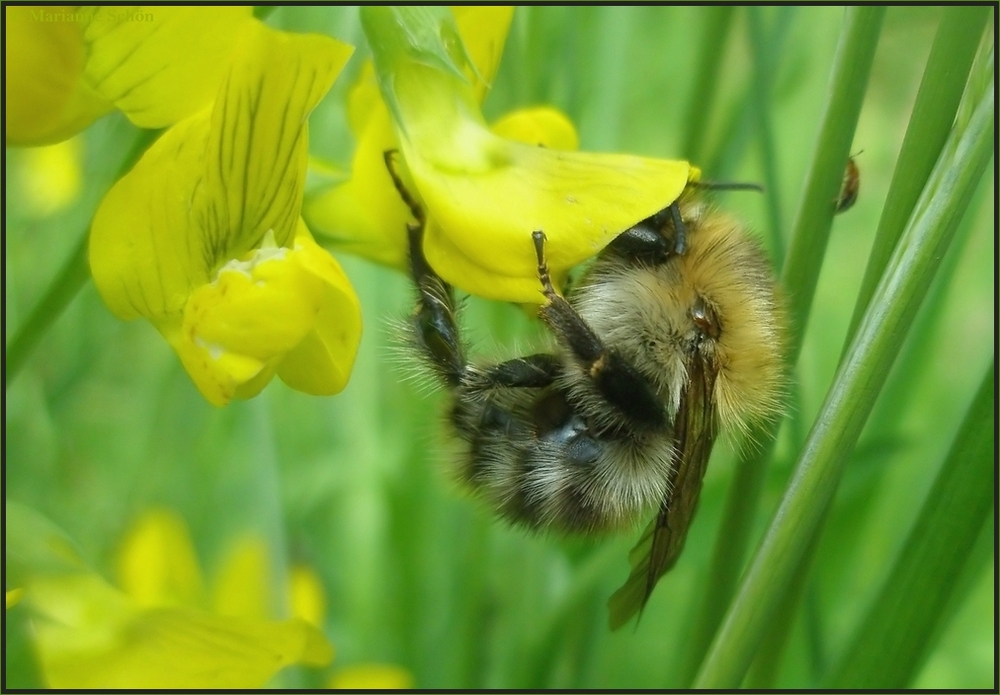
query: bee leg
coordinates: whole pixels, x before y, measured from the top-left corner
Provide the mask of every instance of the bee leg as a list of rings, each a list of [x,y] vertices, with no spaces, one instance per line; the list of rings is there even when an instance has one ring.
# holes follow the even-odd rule
[[[395,157],[398,153],[398,149],[391,149],[383,151],[383,158],[388,172],[398,193],[403,201],[409,208],[413,216],[417,221],[418,225],[423,226],[425,221],[423,209],[413,197],[405,186],[395,167]]]
[[[401,197],[410,209],[417,223],[407,224],[411,275],[418,291],[417,305],[413,321],[415,337],[419,347],[434,369],[451,388],[458,387],[466,368],[455,317],[455,305],[452,288],[437,275],[427,262],[422,249],[422,238],[426,219],[422,208],[406,188],[395,169],[394,156],[397,150],[388,150],[383,154],[388,172]]]
[[[603,396],[635,423],[652,427],[659,427],[663,425],[665,417],[663,406],[657,397],[651,380],[644,376],[631,364],[616,352],[605,347],[601,340],[584,320],[564,298],[557,294],[552,284],[544,255],[545,234],[537,230],[533,235],[538,263],[538,273],[547,302],[539,308],[539,314],[560,340],[572,353]]]
[[[542,388],[551,385],[563,368],[562,362],[556,355],[541,353],[513,359],[482,369],[471,368],[467,370],[463,384],[471,390],[483,391],[501,387],[514,388]]]
[[[423,225],[408,225],[411,271],[418,293],[416,311],[413,320],[418,345],[433,367],[448,385],[453,388],[458,387],[466,368],[455,315],[455,305],[451,286],[444,282],[433,270],[427,262],[422,250],[422,239]]]

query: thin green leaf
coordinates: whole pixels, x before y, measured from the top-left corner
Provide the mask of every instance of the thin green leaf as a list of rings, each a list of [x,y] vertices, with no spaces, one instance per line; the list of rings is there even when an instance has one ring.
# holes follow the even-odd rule
[[[605,151],[615,151],[619,146],[626,101],[623,89],[626,81],[622,75],[628,70],[629,44],[634,33],[633,27],[636,15],[634,8],[627,10],[614,6],[604,6],[593,10],[601,30],[595,37],[596,41],[590,48],[594,53],[595,77],[593,85],[583,98],[580,122],[580,139],[586,149]]]
[[[939,155],[954,120],[990,7],[986,6],[971,7],[953,6],[945,8],[928,60],[897,162],[855,307],[845,343],[845,349],[851,342],[896,244]]]
[[[989,90],[981,96],[967,127],[953,130],[951,137],[897,249],[823,407],[797,465],[793,478],[695,682],[696,687],[735,687],[741,681],[768,624],[790,584],[814,534],[822,522],[846,463],[914,316],[991,155],[993,146],[994,94]]]
[[[708,124],[713,113],[722,60],[725,52],[734,11],[733,6],[705,7],[705,17],[695,70],[694,85],[684,120],[682,145],[682,153],[690,161],[697,162],[701,161]]]
[[[978,391],[893,569],[839,663],[824,687],[835,688],[905,688],[911,683],[926,656],[931,637],[961,573],[965,562],[993,505],[994,401],[994,365],[991,361]]]
[[[58,273],[46,292],[6,347],[5,362],[5,390],[10,386],[43,336],[85,285],[90,276],[87,253],[88,245],[88,236],[84,233],[77,246]]]
[[[803,197],[794,220],[787,261],[782,270],[782,280],[789,297],[789,311],[793,335],[790,346],[790,363],[797,362],[819,274],[818,270],[827,246],[835,208],[834,202],[839,194],[843,174],[861,107],[885,12],[885,7],[855,7],[846,9],[844,24],[831,79],[831,91],[821,122],[818,144],[809,167]]]
[[[950,8],[945,10],[945,19],[939,27],[910,122],[908,133],[924,133],[928,131],[928,123],[940,123],[943,128],[940,139],[929,138],[929,142],[907,136],[902,147],[907,154],[900,155],[897,173],[900,181],[908,180],[905,174],[911,168],[906,162],[914,158],[912,152],[922,147],[930,148],[937,158],[958,107],[961,91],[972,63],[967,51],[961,51],[956,55],[941,50],[942,44],[951,45],[953,41],[949,36],[957,31],[967,31],[969,22],[955,21],[968,18],[968,10],[985,8]],[[925,367],[922,358],[930,353],[920,347],[928,344],[943,315],[931,305],[940,305],[955,269],[959,248],[968,236],[970,224],[962,224],[957,240],[939,272],[930,297],[925,302],[903,351],[875,408],[868,429],[873,432],[895,432],[898,417],[905,411],[897,406],[906,401],[902,394],[887,393],[892,389],[905,391],[918,382],[917,372]],[[818,533],[813,539],[785,600],[771,624],[744,685],[752,689],[765,689],[773,686],[794,619],[798,612],[820,538]],[[946,122],[940,118],[940,110],[931,108],[920,100],[941,91],[940,82],[946,74],[950,77],[961,75],[954,99],[943,107],[951,114]],[[909,200],[910,190],[905,186],[890,187],[884,210],[898,210],[905,205],[911,212],[920,188]],[[934,158],[926,162],[926,172],[918,168],[911,173],[923,185],[929,176]],[[866,308],[871,296],[870,290],[866,296],[862,293],[855,308]],[[901,218],[892,238],[893,245],[902,231],[906,218]],[[978,35],[966,36],[965,40],[974,46]],[[879,272],[883,271],[888,258],[887,253],[879,266]],[[978,32],[982,32],[982,22],[978,23]],[[886,467],[878,467],[878,473],[884,472]],[[947,63],[951,68],[943,69],[942,63]],[[875,426],[880,413],[884,416]],[[876,485],[874,478],[868,485]]]
[[[758,7],[748,7],[748,26],[754,61],[752,99],[757,122],[768,214],[771,256],[776,268],[783,268],[785,251],[782,236],[783,224],[781,216],[779,181],[773,123],[772,106],[773,76],[776,72],[777,55],[771,43],[767,41],[763,26],[762,9]],[[794,12],[794,7],[786,6],[778,9],[779,15],[777,22],[788,23]]]
[[[790,362],[796,362],[801,347],[803,334],[833,219],[833,205],[841,180],[842,163],[846,161],[861,107],[885,8],[846,9],[843,29],[833,64],[830,95],[821,121],[817,148],[810,166],[804,194],[794,221],[789,257],[783,268],[783,284],[791,301],[793,328],[789,346]],[[704,597],[685,656],[682,669],[683,682],[688,682],[701,662],[732,595],[743,564],[768,462],[773,450],[780,422],[756,429],[750,436],[759,445],[744,447],[728,495],[711,563]]]
[[[755,118],[754,93],[755,88],[752,84],[743,95],[733,103],[725,117],[721,135],[718,142],[712,151],[706,151],[703,144],[701,156],[697,159],[691,159],[713,178],[725,181],[741,162],[755,130],[754,125]],[[778,15],[764,41],[766,52],[774,57],[767,62],[775,64],[779,56],[785,56],[791,20],[795,13],[795,8],[785,7],[779,10]]]
[[[55,321],[65,310],[90,278],[87,250],[88,246],[88,234],[84,233],[74,251],[57,274],[46,292],[5,347],[5,390],[9,387],[43,337]],[[160,132],[146,130],[137,132],[128,155],[123,162],[115,181],[128,172]]]

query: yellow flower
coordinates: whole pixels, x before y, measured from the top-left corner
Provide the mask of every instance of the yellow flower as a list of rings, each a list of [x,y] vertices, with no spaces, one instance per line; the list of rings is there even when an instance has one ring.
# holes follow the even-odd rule
[[[384,158],[385,151],[399,149],[399,142],[387,107],[379,91],[373,64],[368,60],[348,97],[348,120],[358,142],[353,156],[351,179],[307,198],[303,213],[313,231],[338,248],[402,270],[407,269],[407,249],[406,226],[412,217],[391,180]],[[476,99],[482,102],[497,68],[513,13],[513,7],[459,7],[453,9],[458,30],[476,68],[468,71]],[[574,149],[578,146],[575,129],[567,117],[553,108],[538,107],[520,110],[505,116],[492,125],[493,132],[500,136],[557,149]],[[404,161],[398,160],[398,172],[409,182]],[[410,190],[417,195],[411,181]]]
[[[599,251],[622,231],[671,204],[700,172],[686,163],[625,155],[569,152],[501,137],[488,128],[479,109],[477,89],[487,80],[469,78],[480,70],[472,57],[480,51],[465,45],[451,15],[437,8],[369,6],[361,9],[362,24],[372,49],[377,81],[391,117],[412,184],[429,216],[423,249],[432,266],[445,280],[472,293],[490,298],[529,303],[542,303],[531,232],[542,229],[548,238],[546,253],[551,271],[557,276]],[[491,44],[498,57],[502,41]]]
[[[161,128],[172,124],[202,108],[213,99],[241,29],[253,19],[251,7],[155,7],[47,6],[5,7],[6,136],[8,145],[37,145],[57,142],[74,134],[116,107],[139,127]]]
[[[347,383],[360,337],[361,317],[356,295],[338,263],[316,244],[299,216],[308,154],[307,116],[328,90],[353,49],[320,35],[288,35],[252,21],[243,24],[213,105],[171,127],[109,192],[96,213],[90,240],[90,264],[95,283],[109,308],[122,319],[145,317],[166,337],[202,394],[215,405],[256,395],[276,373],[294,389],[317,395],[335,394]]]
[[[365,663],[346,667],[338,670],[329,680],[327,687],[333,689],[361,690],[366,689],[393,690],[413,689],[414,681],[412,674],[404,668],[390,664]]]
[[[51,215],[66,209],[79,198],[82,183],[83,139],[80,135],[55,144],[27,149],[22,154],[23,170],[21,185],[21,194],[28,210],[40,217]]]
[[[59,530],[30,509],[7,503],[9,582],[12,574],[23,589],[23,602],[31,609],[33,631],[43,673],[51,688],[169,688],[260,688],[280,669],[295,662],[321,666],[330,662],[334,651],[322,634],[302,619],[273,621],[259,603],[243,602],[243,610],[224,614],[207,609],[202,580],[192,544],[183,521],[168,510],[150,510],[142,516],[124,542],[118,557],[119,590],[84,565]],[[217,583],[241,596],[254,596],[263,601],[259,590],[268,569],[263,543],[244,541],[221,569]],[[233,581],[240,570],[247,572],[239,583]]]
[[[61,6],[6,6],[5,12],[5,133],[8,145],[32,145],[52,143],[69,137],[112,109],[113,105],[105,100],[83,79],[86,49],[83,39],[83,26],[74,19],[56,19],[72,12],[72,8]]]

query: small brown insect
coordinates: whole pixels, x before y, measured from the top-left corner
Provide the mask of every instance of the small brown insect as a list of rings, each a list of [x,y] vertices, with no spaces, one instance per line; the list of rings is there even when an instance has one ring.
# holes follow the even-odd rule
[[[857,198],[859,191],[859,171],[854,160],[854,155],[848,158],[842,183],[841,190],[836,201],[835,215],[844,212],[853,206]]]

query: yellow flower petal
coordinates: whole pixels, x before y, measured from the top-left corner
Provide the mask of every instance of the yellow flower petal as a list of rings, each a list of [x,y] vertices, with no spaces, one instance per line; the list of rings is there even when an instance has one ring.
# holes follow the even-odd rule
[[[223,350],[216,345],[206,344],[197,337],[196,326],[185,325],[179,320],[166,322],[158,321],[155,325],[177,354],[189,375],[206,400],[217,406],[225,405],[236,396],[251,397],[259,392],[273,376],[274,365],[263,360],[242,354]]]
[[[23,589],[22,604],[31,616],[34,642],[48,687],[60,689],[227,688],[249,689],[263,687],[281,667],[296,663],[324,666],[333,658],[333,648],[320,632],[302,620],[273,621],[213,615],[192,608],[144,606],[125,593],[113,587],[82,563],[65,534],[37,512],[18,503],[6,502],[7,578]],[[142,547],[131,561],[157,559],[145,550],[158,548],[172,555],[189,541],[174,514],[155,509],[146,515],[125,544],[127,555]],[[191,581],[174,573],[166,583],[183,586]],[[256,563],[235,562],[236,573]],[[172,593],[161,591],[146,592],[146,596]]]
[[[351,179],[306,200],[303,213],[310,227],[321,232],[324,240],[334,244],[338,250],[363,256],[369,259],[404,271],[408,270],[408,245],[406,229],[413,219],[409,208],[405,205],[390,176],[384,160],[384,151],[399,148],[387,108],[381,101],[373,105],[354,155]],[[578,145],[576,130],[564,114],[550,107],[535,107],[512,112],[497,121],[491,128],[498,135],[530,144],[559,149],[575,149]],[[407,172],[405,160],[397,156],[395,168],[408,190],[415,196],[419,193]],[[427,239],[440,233],[431,219],[426,234]],[[437,256],[461,251],[457,249],[448,251],[440,246],[430,251]],[[466,291],[478,293],[469,282],[462,286]],[[484,277],[485,288],[495,283]],[[447,244],[442,238],[438,243]]]
[[[477,75],[467,75],[474,85],[474,92],[477,100],[481,103],[485,97],[499,66],[505,42],[513,16],[514,8],[510,6],[456,6],[451,8],[454,15],[457,27],[469,58],[475,67]]]
[[[217,260],[211,239],[191,213],[190,201],[199,176],[205,167],[203,158],[209,135],[209,122],[207,114],[191,118],[170,129],[149,148],[131,171],[116,183],[101,202],[92,224],[89,245],[91,272],[99,292],[111,311],[122,319],[179,316],[193,288],[209,281]]]
[[[340,669],[332,676],[327,687],[334,689],[347,689],[351,690],[372,689],[394,690],[411,689],[415,686],[412,674],[402,667],[390,664],[359,664]]]
[[[179,331],[164,333],[180,356],[187,370],[205,397],[214,404],[223,404],[233,397],[237,387],[255,377],[266,366],[274,366],[313,330],[326,293],[325,283],[303,267],[299,261],[302,251],[270,246],[250,255],[246,261],[233,261],[222,269],[215,280],[196,289],[185,306],[183,322]]]
[[[58,142],[76,133],[113,108],[112,104],[99,96],[83,79],[86,53],[82,29],[73,6],[5,6],[5,132],[8,145],[38,145]]]
[[[462,73],[466,53],[451,46],[453,30],[445,16],[421,9],[364,7],[361,12],[363,26],[371,44],[380,87],[392,115],[408,169],[430,220],[438,226],[428,231],[424,246],[429,262],[447,282],[490,298],[524,303],[541,302],[532,232],[541,230],[547,235],[546,258],[551,271],[558,276],[598,252],[621,232],[670,205],[699,173],[686,162],[660,160],[624,155],[569,152],[516,142],[495,135],[486,127],[472,88]],[[524,134],[524,122],[511,121],[500,126]]]
[[[351,180],[309,197],[302,213],[310,227],[339,250],[359,255],[404,271],[408,262],[406,226],[412,219],[409,208],[404,204],[389,175],[384,160],[384,152],[400,147],[387,108],[381,96],[372,62],[367,60],[348,96],[348,121],[358,141],[353,158]],[[513,14],[513,7],[454,7],[453,11],[458,30],[474,68],[470,65],[465,73],[480,101],[484,97],[497,68]],[[569,139],[565,134],[566,118],[559,123],[554,109],[538,109],[534,116],[524,112],[510,123],[511,128],[546,130],[540,121],[559,131],[561,136],[547,139],[546,146],[555,147]],[[419,195],[406,174],[405,162],[398,158],[396,169],[411,193]]]
[[[242,28],[253,20],[251,7],[225,6],[172,7],[164,6],[107,6],[81,9],[79,13],[87,19],[84,37],[89,49],[86,71],[87,79],[106,100],[115,104],[140,128],[160,128],[173,124],[203,108],[214,100]]]
[[[319,36],[283,36],[255,22],[246,26],[233,69],[211,114],[203,112],[172,127],[145,153],[133,170],[116,184],[101,203],[91,231],[90,256],[94,280],[107,304],[120,318],[171,316],[182,310],[191,291],[208,281],[225,261],[238,258],[260,244],[265,234],[272,229],[279,245],[289,245],[296,228],[301,203],[307,153],[306,117],[332,83],[352,49],[334,40]]]
[[[424,242],[424,252],[429,263],[434,269],[444,268],[450,277],[460,278],[459,287],[468,293],[479,296],[499,298],[518,297],[522,296],[526,290],[525,277],[496,271],[485,271],[482,266],[467,256],[440,227],[434,219],[430,219],[425,229]],[[550,272],[552,282],[557,289],[562,289],[568,274],[564,271]],[[536,279],[533,287],[535,292],[541,292],[541,282]],[[528,304],[539,304],[543,299],[532,297]]]
[[[204,588],[194,547],[184,520],[174,512],[161,508],[154,508],[144,512],[124,539],[117,560],[117,574],[119,586],[140,606],[147,607],[171,605],[199,605],[203,599]]]
[[[309,227],[339,250],[360,255],[388,266],[404,269],[407,263],[406,226],[412,219],[410,212],[400,197],[390,177],[384,161],[384,151],[399,148],[386,106],[380,101],[373,105],[363,129],[353,157],[351,179],[308,198],[303,209],[303,215]],[[404,166],[401,162],[396,171],[404,172]]]
[[[313,242],[302,222],[294,249],[266,245],[240,262],[233,261],[221,270],[215,280],[196,289],[185,306],[182,322],[158,323],[158,327],[177,352],[196,385],[210,402],[221,406],[234,397],[254,396],[276,371],[292,388],[316,395],[330,395],[343,389],[351,372],[361,333],[360,306],[352,287],[335,260]]]
[[[301,619],[318,628],[322,626],[325,619],[326,609],[326,599],[322,582],[316,572],[308,566],[299,564],[291,567],[289,571],[288,583],[289,587],[289,603],[293,617]]]
[[[215,106],[175,125],[146,152],[135,168],[112,188],[96,214],[89,247],[94,281],[110,308],[121,318],[148,317],[174,347],[195,383],[210,402],[221,406],[235,396],[250,397],[261,390],[290,351],[293,357],[283,369],[292,381],[309,383],[309,393],[342,389],[352,364],[360,327],[354,291],[331,258],[317,275],[316,250],[301,251],[289,249],[298,228],[307,157],[307,116],[330,86],[353,49],[322,35],[286,35],[251,21],[244,26]],[[338,323],[334,311],[355,310]],[[300,376],[301,369],[317,369],[311,379]],[[304,357],[295,350],[305,339]],[[320,349],[309,335],[317,331]]]
[[[271,598],[269,590],[271,568],[269,562],[267,547],[262,538],[252,535],[246,535],[235,542],[230,548],[213,582],[213,612],[219,615],[264,620],[271,612]]]
[[[82,137],[77,136],[52,145],[32,148],[24,152],[23,184],[24,188],[24,200],[28,208],[36,215],[47,216],[63,210],[76,201],[80,194],[82,174]]]
[[[311,328],[318,311],[323,288],[321,282],[311,274],[303,271],[295,259],[294,251],[282,247],[263,248],[245,262],[232,261],[221,269],[216,280],[197,289],[192,295],[185,308],[185,329],[190,330],[194,341],[210,351],[234,352],[265,361],[294,347]]]
[[[216,258],[236,258],[259,245],[267,231],[272,231],[279,246],[289,246],[295,234],[301,207],[308,153],[307,116],[329,89],[354,49],[336,40],[318,35],[292,35],[274,31],[256,22],[244,34],[235,51],[232,71],[225,81],[222,94],[213,111],[211,134],[205,154],[205,178],[194,191],[194,214],[205,235],[214,240]]]
[[[27,589],[26,598],[36,613],[35,627],[40,661],[50,688],[123,689],[164,688],[168,689],[261,688],[282,667],[295,663],[326,664],[332,657],[332,647],[318,631],[301,620],[274,622],[216,616],[188,608],[141,609],[128,601],[127,597],[92,574],[37,579]]]
[[[453,172],[429,164],[417,153],[406,147],[408,164],[437,226],[428,230],[423,247],[430,263],[447,282],[488,298],[525,303],[542,303],[532,231],[539,230],[546,232],[546,256],[551,272],[561,274],[598,252],[624,230],[674,202],[697,172],[686,162],[643,158],[634,156],[557,151],[496,139],[493,150],[496,167],[487,171]]]
[[[356,138],[360,138],[377,105],[381,104],[384,108],[373,65],[370,59],[365,61],[355,82],[348,93],[347,106],[348,121],[352,132]],[[393,141],[395,137],[393,132]]]
[[[359,302],[351,284],[336,260],[314,242],[304,223],[300,221],[296,239],[294,257],[302,269],[323,282],[323,289],[313,328],[277,365],[277,373],[284,382],[296,390],[313,395],[332,395],[341,391],[347,384],[357,352],[362,331],[362,317]]]
[[[531,145],[560,150],[576,150],[580,145],[575,127],[566,115],[554,108],[545,106],[521,109],[505,115],[491,125],[491,131],[500,137]]]

